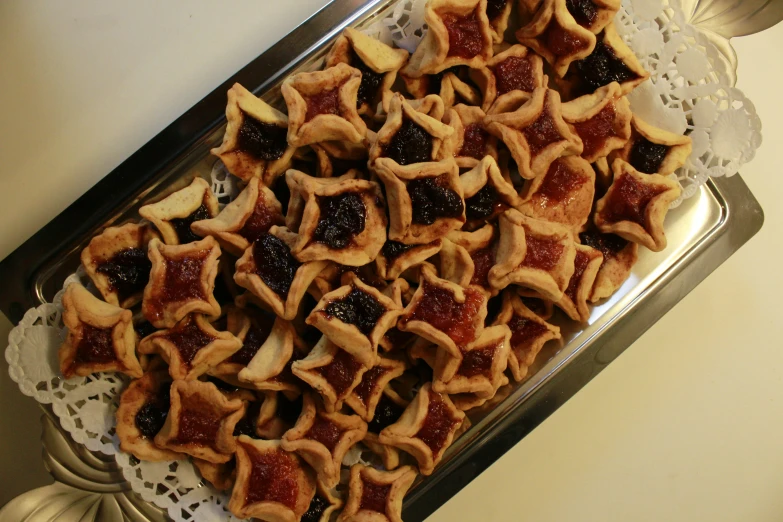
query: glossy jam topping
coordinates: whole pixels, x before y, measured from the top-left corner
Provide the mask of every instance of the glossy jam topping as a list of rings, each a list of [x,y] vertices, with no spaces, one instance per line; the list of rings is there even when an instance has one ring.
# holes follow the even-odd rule
[[[579,94],[590,94],[599,88],[612,82],[622,83],[638,79],[638,75],[633,72],[617,57],[612,48],[607,45],[599,38],[594,51],[588,57],[574,63],[577,74],[582,83]]]
[[[153,439],[162,428],[168,415],[170,404],[170,387],[168,383],[163,383],[157,393],[148,399],[138,411],[134,419],[135,426],[144,438],[149,439]]]
[[[602,252],[604,258],[604,262],[609,259],[615,257],[628,245],[628,241],[614,234],[603,234],[599,232],[592,231],[586,232],[580,234],[580,238],[583,244],[589,246]]]
[[[565,246],[559,241],[540,238],[526,233],[526,254],[521,266],[548,271],[554,269],[557,265],[563,253]]]
[[[77,346],[74,363],[91,364],[91,363],[100,364],[110,363],[118,360],[114,348],[112,336],[113,327],[103,328],[94,327],[86,323],[82,323],[82,337]]]
[[[532,157],[536,156],[546,147],[563,139],[560,133],[556,128],[554,120],[549,112],[546,105],[539,118],[522,130],[530,149],[530,153]]]
[[[347,324],[351,324],[357,327],[363,334],[368,335],[372,332],[378,321],[386,310],[373,296],[366,292],[354,287],[346,296],[341,299],[332,301],[324,308],[324,312],[328,318],[335,318]]]
[[[428,409],[423,425],[415,436],[423,441],[432,451],[436,455],[444,449],[448,438],[452,433],[459,421],[452,417],[451,411],[438,393],[430,391]]]
[[[560,160],[556,160],[551,165],[543,181],[537,191],[537,195],[545,198],[549,201],[555,203],[563,202],[578,189],[587,182],[586,178],[569,169],[566,163]]]
[[[258,321],[253,322],[245,336],[242,347],[229,358],[228,362],[240,364],[246,366],[252,359],[269,336],[274,323],[275,317],[271,314],[262,314]]]
[[[233,434],[236,437],[243,435],[253,438],[259,438],[256,433],[256,423],[260,410],[261,402],[257,401],[248,401],[244,416],[239,420],[235,426]]]
[[[432,161],[433,139],[431,135],[414,121],[404,118],[401,127],[394,135],[388,145],[384,147],[383,152],[384,156],[389,158],[401,165],[406,165],[423,162]]]
[[[509,0],[488,0],[487,4],[486,13],[489,20],[491,22],[495,21],[503,12],[507,5]]]
[[[462,351],[463,357],[458,370],[458,374],[468,378],[480,375],[488,377],[491,369],[495,354],[499,345],[493,345],[488,347],[466,351]]]
[[[669,146],[652,143],[641,135],[637,135],[629,155],[629,162],[634,168],[640,172],[648,174],[653,174],[658,172],[665,157],[669,150]]]
[[[514,314],[507,324],[512,333],[510,341],[511,345],[515,350],[521,348],[528,346],[543,335],[548,332],[548,327],[533,320]]]
[[[302,394],[293,400],[289,400],[283,393],[277,393],[277,405],[276,416],[289,425],[294,425],[302,410],[303,402]]]
[[[174,228],[180,243],[181,244],[190,243],[202,239],[192,231],[190,227],[193,222],[208,219],[212,217],[207,207],[203,203],[195,211],[185,218],[174,218],[169,220],[170,225]]]
[[[489,288],[488,273],[494,265],[496,261],[495,256],[495,245],[490,245],[486,247],[470,253],[471,258],[474,263],[474,272],[470,283],[487,288]]]
[[[307,511],[301,516],[301,522],[320,522],[324,512],[330,507],[331,503],[318,494],[316,494],[313,498]]]
[[[406,252],[410,250],[417,245],[409,245],[395,241],[387,240],[384,244],[381,251],[382,254],[387,260],[390,263]]]
[[[203,332],[191,317],[183,324],[179,324],[165,335],[165,338],[175,345],[183,362],[187,365],[191,364],[196,355],[200,350],[213,341],[215,337]]]
[[[127,248],[117,252],[109,259],[100,263],[95,271],[99,273],[106,275],[109,281],[109,287],[117,293],[120,302],[134,295],[141,293],[149,280],[151,265],[145,250],[138,248]]]
[[[473,123],[466,126],[464,130],[463,143],[462,147],[456,156],[474,158],[480,161],[486,154],[486,148],[489,135],[482,125],[478,123]]]
[[[412,223],[422,225],[430,225],[440,218],[458,218],[462,216],[464,209],[464,204],[458,193],[449,187],[446,177],[442,175],[437,177],[421,178],[410,181],[407,185],[407,190],[411,198],[412,208]]]
[[[656,196],[666,191],[666,187],[644,183],[627,174],[623,174],[614,182],[613,192],[607,200],[602,213],[605,220],[611,223],[616,223],[622,221],[630,221],[646,227],[647,223],[646,209],[651,200]]]
[[[360,400],[365,405],[367,405],[367,400],[371,397],[377,386],[378,382],[389,370],[389,368],[381,365],[377,365],[365,372],[359,385],[355,388],[353,392]]]
[[[364,231],[367,211],[364,201],[360,195],[355,193],[346,193],[335,196],[323,197],[317,197],[320,210],[320,216],[313,237],[314,241],[322,243],[333,249],[339,249],[347,247],[352,241],[354,237]]]
[[[381,485],[363,479],[362,484],[362,495],[360,505],[360,510],[367,510],[385,514],[387,502],[391,489],[391,484],[387,485]]]
[[[276,502],[295,510],[299,491],[299,486],[297,478],[297,468],[295,458],[281,449],[275,449],[261,452],[251,445],[240,443],[247,453],[250,463],[250,470],[245,501],[245,506],[263,501]]]
[[[483,44],[483,38],[480,25],[476,11],[475,10],[466,16],[460,16],[450,13],[445,13],[440,16],[447,30],[449,39],[449,48],[446,56],[470,59],[478,55],[482,52]]]
[[[282,157],[288,145],[287,140],[287,127],[269,123],[261,122],[243,112],[242,123],[239,130],[237,138],[237,148],[243,152],[261,161],[273,161]]]
[[[369,422],[368,427],[369,432],[377,434],[385,428],[396,422],[401,416],[405,409],[393,401],[385,395],[382,395],[376,407],[373,419]]]
[[[568,31],[559,24],[554,17],[542,36],[548,50],[558,57],[570,56],[588,47],[590,42],[577,36],[574,32]]]
[[[327,365],[316,369],[333,388],[338,398],[342,398],[350,388],[354,381],[358,372],[363,367],[351,354],[339,348],[332,361]]]
[[[421,301],[416,305],[408,318],[402,320],[406,322],[416,320],[425,322],[448,335],[457,345],[465,345],[475,339],[475,318],[479,313],[485,297],[478,291],[474,289],[464,289],[465,299],[464,303],[458,303],[450,291],[433,285],[425,281],[423,285],[423,295]]]
[[[577,292],[581,282],[582,277],[588,265],[592,258],[587,254],[578,249],[575,258],[575,269],[565,293],[575,304],[577,297]]]
[[[338,443],[342,433],[338,426],[329,420],[317,414],[312,426],[305,435],[305,437],[316,441],[322,444],[331,452],[333,452]]]
[[[520,90],[526,92],[532,92],[536,87],[536,82],[534,76],[534,70],[530,60],[516,56],[510,56],[495,66],[493,71],[496,81],[496,87],[498,96],[516,90]]]
[[[486,219],[493,217],[503,211],[508,206],[500,200],[498,192],[493,185],[488,183],[473,196],[465,200],[465,208],[466,218],[471,221]]]
[[[287,245],[277,237],[270,234],[266,234],[253,243],[253,255],[256,273],[269,288],[280,296],[285,299],[287,296],[296,273],[301,263],[295,259]]]
[[[192,299],[203,300],[207,299],[201,283],[201,276],[204,263],[211,250],[203,250],[179,259],[164,259],[166,264],[164,283],[160,297],[162,303],[180,302]]]
[[[209,408],[190,409],[186,408],[180,412],[179,421],[179,428],[176,441],[181,444],[191,443],[204,446],[214,446],[220,427],[222,418]]]
[[[251,214],[244,223],[238,233],[249,242],[252,243],[268,232],[273,225],[282,225],[283,221],[282,216],[273,212],[267,205],[265,201],[264,193],[260,192],[255,206]]]
[[[582,140],[583,144],[583,149],[582,156],[587,158],[592,156],[601,149],[609,138],[617,135],[614,128],[614,122],[616,113],[615,108],[613,103],[608,103],[605,107],[594,116],[586,121],[574,123],[575,130]]]
[[[566,0],[566,8],[580,26],[588,28],[594,24],[598,15],[598,8],[594,2],[590,0]]]
[[[384,77],[384,73],[377,73],[367,65],[363,61],[354,51],[351,51],[351,57],[350,64],[362,73],[361,81],[357,98],[357,109],[364,104],[373,105],[378,96],[380,87]]]
[[[305,97],[307,106],[305,122],[309,122],[318,115],[328,114],[339,115],[339,87]]]

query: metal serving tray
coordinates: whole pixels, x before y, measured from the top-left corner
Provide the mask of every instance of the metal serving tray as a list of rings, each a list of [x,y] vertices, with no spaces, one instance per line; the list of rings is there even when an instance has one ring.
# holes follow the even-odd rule
[[[609,301],[594,308],[588,326],[563,321],[564,342],[560,345],[550,343],[540,355],[527,381],[507,388],[507,396],[492,409],[470,416],[474,426],[454,443],[432,476],[417,482],[406,498],[403,517],[408,522],[423,520],[524,437],[599,372],[760,229],[763,221],[762,209],[739,176],[711,181],[667,217],[666,228],[669,247],[659,254],[643,250],[631,277]],[[281,106],[279,85],[288,74],[316,67],[335,37],[347,26],[364,26],[385,15],[397,0],[344,0],[329,4],[215,90],[119,166],[40,231],[0,263],[0,309],[16,324],[26,310],[49,300],[78,265],[80,251],[100,228],[138,217],[136,209],[144,203],[188,183],[195,174],[207,178],[216,160],[208,151],[221,141],[225,123],[224,112],[227,88],[238,81],[274,105]],[[135,509],[133,515],[161,519],[158,509]],[[115,473],[117,492],[129,489]],[[96,492],[107,492],[105,483]]]

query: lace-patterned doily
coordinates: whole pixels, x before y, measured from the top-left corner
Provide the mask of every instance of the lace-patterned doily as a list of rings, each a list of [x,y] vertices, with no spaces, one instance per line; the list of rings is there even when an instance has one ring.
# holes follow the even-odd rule
[[[731,175],[752,158],[761,141],[759,120],[752,104],[740,91],[732,87],[734,77],[731,63],[711,40],[686,20],[681,9],[671,0],[626,0],[617,18],[618,30],[652,74],[651,80],[635,91],[631,97],[634,111],[653,124],[678,133],[689,132],[694,141],[694,152],[689,163],[674,175],[684,187],[683,199],[689,197],[711,176]],[[114,417],[120,393],[128,379],[118,374],[104,373],[65,380],[60,376],[57,351],[66,334],[62,319],[62,294],[60,290],[52,303],[29,310],[10,334],[5,356],[9,364],[9,374],[23,393],[44,404],[50,404],[62,427],[79,443],[91,450],[115,456],[125,478],[141,498],[163,508],[174,521],[233,522],[237,520],[226,509],[228,497],[203,482],[189,460],[159,463],[138,461],[131,455],[120,452],[114,426]],[[367,33],[413,51],[424,33],[423,12],[424,0],[400,0],[390,16],[366,28]],[[235,179],[227,174],[222,162],[217,161],[211,173],[212,188],[222,207],[240,192]],[[93,288],[81,270],[66,279],[64,286],[77,281]],[[352,451],[346,457],[346,463],[363,462],[361,451]]]

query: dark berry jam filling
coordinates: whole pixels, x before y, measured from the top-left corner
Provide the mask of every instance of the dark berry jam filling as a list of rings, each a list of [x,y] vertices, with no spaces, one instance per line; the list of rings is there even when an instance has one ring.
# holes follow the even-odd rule
[[[134,295],[141,293],[149,280],[151,264],[145,251],[139,248],[127,248],[117,252],[110,258],[99,265],[96,270],[99,273],[106,275],[109,280],[109,285],[112,290],[116,291],[120,302]]]
[[[320,216],[313,237],[314,241],[324,244],[333,249],[341,249],[347,247],[352,241],[354,237],[364,231],[367,211],[364,201],[360,195],[355,193],[346,193],[335,196],[317,198],[320,211]]]
[[[288,145],[287,140],[287,127],[283,127],[273,124],[258,121],[244,112],[242,121],[237,138],[237,148],[243,152],[261,161],[273,161],[282,157]]]
[[[405,409],[390,399],[386,395],[382,395],[376,407],[373,419],[369,422],[368,427],[369,432],[377,434],[385,428],[395,423],[401,416]]]
[[[384,77],[384,73],[377,73],[367,65],[363,61],[356,53],[352,51],[351,56],[351,65],[362,73],[361,81],[357,97],[357,109],[364,104],[372,105],[376,100],[378,96],[380,87]]]
[[[172,218],[169,222],[174,229],[181,245],[182,244],[190,243],[202,239],[194,233],[192,231],[190,227],[193,222],[208,219],[212,217],[206,206],[202,203],[195,211],[185,218]]]
[[[139,409],[134,419],[135,426],[144,438],[152,440],[162,428],[168,415],[170,407],[170,387],[167,383],[163,383],[155,395],[146,401],[143,406]]]
[[[347,324],[351,324],[355,326],[365,335],[369,335],[375,327],[378,321],[385,312],[385,307],[381,304],[370,294],[357,288],[353,288],[346,296],[338,300],[331,301],[324,309],[324,312],[328,318],[335,318]]]
[[[381,251],[382,255],[388,260],[386,261],[392,262],[400,256],[415,247],[417,245],[409,245],[395,241],[387,240],[384,244]]]
[[[613,82],[621,83],[638,79],[638,75],[630,70],[616,55],[612,48],[606,45],[600,38],[594,50],[588,57],[574,63],[576,73],[582,84],[578,94],[589,94],[601,87]]]
[[[432,153],[433,149],[432,136],[420,126],[411,120],[403,118],[403,122],[400,128],[394,135],[388,145],[385,146],[383,152],[384,156],[389,158],[401,165],[409,165],[414,163],[427,162],[432,161]]]
[[[641,135],[637,135],[630,152],[629,158],[629,162],[637,171],[648,174],[653,174],[658,172],[669,150],[669,146],[652,143]]]
[[[270,234],[265,234],[253,244],[253,255],[257,274],[268,287],[283,298],[287,297],[289,291],[297,270],[302,265],[293,256],[288,246],[280,239]]]
[[[595,3],[590,0],[566,0],[566,8],[580,26],[587,28],[592,26],[596,21],[598,14],[598,8]]]
[[[472,221],[486,219],[491,217],[502,211],[505,206],[499,199],[499,195],[495,187],[488,183],[473,196],[465,200],[465,209],[467,220]]]
[[[407,188],[412,204],[412,223],[431,226],[438,218],[458,218],[462,216],[464,209],[464,202],[457,192],[448,187],[445,177],[439,176],[427,178],[420,178],[408,182]]]
[[[184,324],[179,324],[165,336],[170,342],[176,346],[181,358],[186,365],[190,364],[201,349],[213,341],[216,338],[204,332],[199,328],[197,323],[192,318],[188,318]]]

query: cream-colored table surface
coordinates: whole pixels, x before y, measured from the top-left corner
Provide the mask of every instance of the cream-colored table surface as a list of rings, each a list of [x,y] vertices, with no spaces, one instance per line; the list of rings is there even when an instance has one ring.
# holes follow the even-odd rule
[[[783,521],[783,340],[780,336],[783,246],[783,177],[780,172],[783,113],[781,105],[783,25],[762,34],[734,41],[740,57],[740,86],[754,101],[764,120],[765,145],[743,175],[766,212],[766,224],[760,233],[570,401],[429,519],[433,521],[669,521]],[[0,253],[3,257],[180,114],[323,4],[326,0],[139,1],[134,2],[6,0],[0,4]],[[18,392],[2,367],[0,383],[0,504],[28,488],[48,483],[37,446],[29,441],[41,435],[35,403]]]

